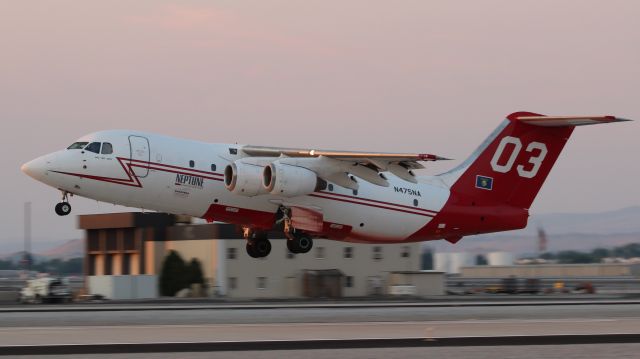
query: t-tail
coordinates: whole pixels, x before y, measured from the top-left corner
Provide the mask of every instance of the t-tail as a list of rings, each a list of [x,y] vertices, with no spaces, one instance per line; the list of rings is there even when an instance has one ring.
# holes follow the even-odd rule
[[[480,146],[467,160],[454,169],[438,176],[450,187],[450,197],[438,217],[434,218],[434,232],[440,232],[440,237],[455,242],[465,235],[518,229],[526,227],[529,209],[561,152],[576,126],[627,121],[613,116],[548,116],[527,112],[517,112],[511,114]]]

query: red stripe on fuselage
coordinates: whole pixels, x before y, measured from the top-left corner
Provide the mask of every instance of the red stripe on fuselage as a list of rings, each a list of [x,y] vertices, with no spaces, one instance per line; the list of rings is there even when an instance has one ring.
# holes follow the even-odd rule
[[[98,176],[87,174],[59,171],[52,171],[52,172],[96,180],[111,183],[141,188],[143,187],[141,182],[133,169],[135,167],[153,170],[157,170],[172,173],[188,175],[200,177],[216,181],[223,181],[222,178],[207,176],[200,174],[200,173],[217,176],[224,176],[221,174],[190,169],[175,166],[149,162],[138,160],[131,160],[127,158],[117,157],[118,161],[127,175],[127,179]],[[190,173],[192,172],[198,172],[198,174]],[[173,170],[178,169],[183,170],[184,171]],[[163,166],[168,168],[162,168]]]
[[[386,205],[390,205],[404,208],[408,209],[412,211],[422,211],[435,216],[439,212],[421,208],[398,204],[390,202],[386,202],[382,201],[359,197],[323,191],[317,192],[319,193],[327,195],[332,195],[346,198],[354,200],[358,200],[372,202],[381,204]]]
[[[407,213],[424,216],[431,217],[435,215],[421,212],[409,211],[404,209],[396,208],[374,204],[355,201],[346,199],[334,198],[314,193],[309,195],[309,196],[337,201],[361,205],[378,208],[390,210]]]

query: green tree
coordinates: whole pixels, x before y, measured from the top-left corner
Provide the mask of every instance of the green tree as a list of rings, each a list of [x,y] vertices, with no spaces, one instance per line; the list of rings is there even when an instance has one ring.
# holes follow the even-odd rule
[[[68,260],[61,263],[58,272],[62,274],[78,274],[83,273],[83,269],[84,258],[72,258]]]
[[[597,261],[601,261],[602,259],[610,256],[610,252],[608,249],[604,248],[596,248],[592,250],[591,254]]]
[[[596,261],[596,260],[591,254],[572,250],[568,250],[566,251],[562,251],[558,252],[557,256],[559,263],[566,264],[577,264],[592,263]]]
[[[612,252],[614,256],[619,257],[628,258],[635,257],[639,257],[640,255],[640,244],[638,243],[632,243],[623,246],[614,248]]]
[[[161,296],[173,296],[180,290],[188,286],[187,278],[186,276],[187,272],[185,263],[181,256],[175,251],[171,250],[165,258],[163,262],[159,280],[160,292]]]
[[[16,269],[16,267],[11,261],[7,260],[0,260],[0,270],[11,270]]]
[[[197,258],[192,258],[188,265],[186,269],[186,275],[188,285],[196,283],[204,285],[204,277],[200,262]]]
[[[554,253],[549,252],[545,252],[540,255],[540,258],[546,260],[552,260],[556,259],[556,254]]]

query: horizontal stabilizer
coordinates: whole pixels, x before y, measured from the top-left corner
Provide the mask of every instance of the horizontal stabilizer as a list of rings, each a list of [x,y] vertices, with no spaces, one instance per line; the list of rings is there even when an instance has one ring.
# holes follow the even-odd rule
[[[515,119],[520,122],[532,125],[546,127],[560,127],[577,126],[607,123],[627,121],[631,121],[630,120],[613,116],[535,116],[524,115],[520,116],[514,116]]]

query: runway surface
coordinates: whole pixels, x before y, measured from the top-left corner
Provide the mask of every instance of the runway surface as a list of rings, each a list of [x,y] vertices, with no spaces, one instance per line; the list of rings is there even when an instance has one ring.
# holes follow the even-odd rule
[[[499,306],[469,305],[458,307],[434,306],[377,306],[323,307],[315,306],[288,308],[282,305],[268,308],[247,306],[214,310],[201,308],[144,310],[127,309],[114,311],[15,311],[0,313],[0,347],[64,345],[89,345],[106,347],[111,344],[156,345],[162,343],[179,343],[172,347],[164,346],[167,351],[176,352],[198,346],[203,350],[224,350],[220,343],[231,343],[234,350],[252,351],[262,345],[272,353],[280,351],[278,345],[268,344],[281,342],[308,343],[309,348],[337,348],[340,340],[346,341],[345,346],[365,357],[370,356],[361,343],[395,347],[411,356],[412,346],[459,345],[469,346],[482,345],[520,346],[532,343],[550,345],[566,343],[591,342],[610,343],[617,340],[621,343],[636,343],[640,333],[640,304],[555,304],[546,305],[513,305]],[[299,344],[293,349],[302,350],[304,345]],[[325,351],[313,350],[314,355]],[[140,352],[155,351],[146,348]],[[636,344],[615,344],[631,346]]]
[[[568,359],[587,358],[610,359],[636,359],[640,350],[640,344],[588,344],[586,345],[567,345],[478,347],[416,348],[336,349],[317,350],[312,352],[301,350],[250,351],[232,352],[227,351],[200,353],[187,352],[135,354],[135,358],[174,359],[242,359],[246,358],[260,359],[303,358],[328,359],[369,359],[374,358],[397,359],[413,359],[436,358],[459,359],[500,359]],[[84,359],[87,355],[44,355],[40,356],[27,356],[30,358],[57,359]],[[90,357],[97,359],[127,359],[132,358],[132,354],[97,354]],[[22,359],[26,356],[17,356]]]

